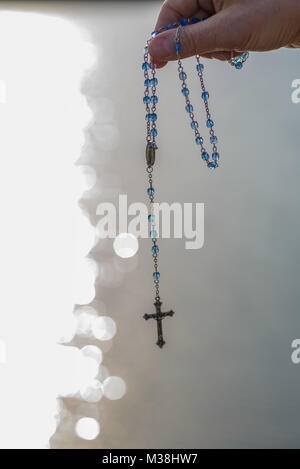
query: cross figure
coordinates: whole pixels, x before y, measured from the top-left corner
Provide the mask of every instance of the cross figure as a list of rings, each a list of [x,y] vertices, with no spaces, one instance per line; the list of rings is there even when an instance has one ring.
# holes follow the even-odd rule
[[[175,313],[172,310],[168,312],[161,312],[161,308],[162,302],[158,300],[154,303],[154,305],[156,309],[156,313],[152,314],[146,314],[143,316],[145,320],[151,319],[151,318],[156,320],[157,322],[157,327],[158,339],[156,343],[161,349],[164,346],[165,342],[163,338],[162,320],[166,317],[168,316],[172,317]]]

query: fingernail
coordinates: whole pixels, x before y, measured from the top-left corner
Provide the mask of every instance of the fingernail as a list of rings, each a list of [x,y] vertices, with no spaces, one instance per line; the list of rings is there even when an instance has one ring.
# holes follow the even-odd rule
[[[150,42],[149,49],[149,50],[151,54],[156,60],[159,59],[168,59],[172,52],[172,48],[170,44],[170,42],[168,38],[159,37]]]

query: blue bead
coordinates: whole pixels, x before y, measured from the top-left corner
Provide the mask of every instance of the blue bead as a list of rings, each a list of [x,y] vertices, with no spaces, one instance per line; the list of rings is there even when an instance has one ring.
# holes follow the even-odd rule
[[[157,104],[158,102],[158,97],[155,95],[154,95],[151,97],[151,101],[153,104]]]
[[[202,93],[202,99],[204,100],[208,100],[209,98],[209,93],[206,91]]]
[[[204,70],[204,65],[202,64],[197,64],[196,68],[198,72],[201,72],[201,74]]]
[[[146,45],[144,49],[144,50],[147,55],[148,51],[148,45]]]
[[[153,272],[153,279],[155,280],[159,280],[160,276],[160,273],[158,272]]]
[[[146,113],[145,120],[149,122],[150,122],[151,118],[151,114],[149,112],[147,115]]]
[[[209,154],[206,152],[202,152],[201,156],[204,161],[208,161],[209,157]]]
[[[197,129],[199,125],[197,121],[192,121],[191,123],[191,127],[193,130]]]
[[[158,83],[158,79],[156,78],[152,78],[150,81],[151,86],[156,86]]]
[[[155,38],[159,32],[160,31],[156,30],[152,32],[151,35],[152,38]]]
[[[195,140],[196,144],[198,145],[202,145],[204,141],[203,142],[203,138],[199,136],[197,136]]]
[[[148,215],[148,220],[150,223],[154,223],[155,220],[155,216],[153,214],[149,214],[151,215]]]
[[[158,133],[156,129],[157,128],[153,128],[150,130],[150,134],[152,137],[156,137]]]
[[[149,195],[150,197],[154,195],[155,191],[153,187],[149,187],[147,190],[148,197]]]
[[[217,163],[213,162],[209,162],[207,165],[209,169],[216,169],[218,167]]]
[[[212,154],[212,158],[214,161],[218,161],[220,157],[219,153],[217,152],[213,152]]]
[[[189,89],[186,87],[185,87],[182,89],[182,93],[184,96],[188,96],[189,94]]]
[[[153,245],[152,250],[152,251],[154,254],[158,254],[159,252],[159,247],[157,245]]]
[[[235,66],[235,68],[239,70],[243,68],[243,63],[241,62],[237,62]]]
[[[151,100],[150,96],[145,96],[143,99],[144,104],[150,104]]]
[[[194,112],[193,111],[193,106],[191,104],[187,104],[185,108],[188,113]]]
[[[175,42],[175,51],[178,52],[181,50],[181,46],[179,42]]]
[[[157,114],[155,113],[153,113],[149,116],[152,116],[150,118],[152,122],[155,122],[157,119]]]
[[[249,58],[249,52],[246,52],[241,55],[241,59],[246,60]]]
[[[173,23],[169,23],[168,25],[167,23],[166,29],[170,29],[173,28]]]
[[[150,66],[148,62],[144,62],[142,65],[142,70],[149,70]]]
[[[191,23],[194,24],[199,22],[200,21],[202,20],[198,19],[200,18],[194,17],[191,19]]]
[[[151,80],[149,79],[145,79],[144,84],[145,87],[149,87],[151,82]]]
[[[179,23],[181,26],[185,26],[189,24],[189,20],[185,18],[181,19]]]
[[[214,126],[214,122],[210,119],[208,119],[206,123],[207,128],[212,128]]]
[[[150,236],[153,240],[154,237],[154,239],[158,238],[158,234],[156,230],[151,230],[150,232]]]
[[[213,145],[218,143],[218,138],[215,136],[211,136],[210,139],[210,143],[213,144]]]
[[[185,72],[184,73],[183,71],[179,73],[179,79],[183,81],[186,80],[187,76]]]

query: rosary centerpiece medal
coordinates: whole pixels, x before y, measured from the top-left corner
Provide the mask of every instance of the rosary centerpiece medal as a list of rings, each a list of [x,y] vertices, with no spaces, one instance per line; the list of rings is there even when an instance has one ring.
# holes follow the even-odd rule
[[[148,177],[148,183],[147,194],[149,201],[149,213],[148,217],[150,238],[152,242],[153,272],[153,277],[155,296],[155,313],[143,315],[145,320],[154,319],[157,324],[157,344],[161,349],[165,343],[162,324],[163,319],[167,317],[171,317],[175,314],[172,310],[165,312],[161,311],[162,304],[160,296],[160,273],[158,269],[158,262],[159,248],[157,240],[158,236],[156,229],[154,210],[154,202],[155,190],[153,184],[153,170],[155,162],[157,146],[156,142],[156,138],[158,134],[157,127],[157,111],[156,106],[158,102],[157,90],[158,80],[156,77],[155,63],[149,60],[148,46],[151,40],[159,34],[166,30],[175,29],[174,46],[177,55],[178,63],[178,74],[181,85],[181,92],[185,100],[185,109],[190,119],[190,126],[193,131],[196,145],[199,146],[201,158],[210,170],[218,169],[220,156],[217,147],[218,139],[215,133],[214,126],[214,122],[210,113],[209,102],[210,95],[206,88],[203,76],[204,66],[200,60],[200,56],[196,54],[196,70],[200,81],[201,91],[201,97],[204,105],[206,116],[206,125],[209,135],[209,141],[212,147],[211,157],[204,145],[204,139],[200,133],[199,128],[199,124],[194,115],[194,108],[190,100],[190,91],[186,84],[187,76],[184,71],[180,57],[181,44],[180,39],[181,29],[185,26],[209,19],[207,18],[198,18],[194,17],[190,19],[183,18],[179,23],[169,24],[163,28],[153,32],[144,49],[144,57],[142,68],[144,75],[144,84],[145,88],[143,102],[146,107],[146,169]],[[229,60],[230,65],[234,66],[237,70],[241,70],[245,61],[246,61],[250,53],[246,52],[240,56]]]

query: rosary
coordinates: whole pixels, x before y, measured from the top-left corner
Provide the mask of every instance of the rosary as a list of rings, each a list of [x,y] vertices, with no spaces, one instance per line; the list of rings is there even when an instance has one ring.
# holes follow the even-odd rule
[[[155,190],[153,186],[153,179],[152,174],[155,161],[155,153],[157,149],[156,138],[158,134],[156,123],[157,119],[156,106],[158,102],[158,98],[156,94],[156,87],[158,83],[154,62],[149,62],[148,46],[151,40],[163,31],[176,28],[175,41],[174,45],[178,61],[178,75],[181,82],[181,92],[185,99],[185,109],[188,114],[191,121],[190,126],[194,132],[196,144],[200,146],[200,150],[202,159],[210,170],[218,169],[218,164],[220,157],[217,147],[218,139],[214,131],[214,122],[211,117],[208,103],[209,97],[209,93],[206,89],[203,76],[204,66],[200,61],[200,56],[196,54],[196,59],[197,63],[196,68],[199,78],[202,92],[201,96],[205,107],[206,115],[206,126],[208,130],[210,143],[212,146],[212,153],[211,158],[204,146],[204,140],[199,131],[199,125],[194,116],[194,109],[189,97],[190,93],[186,83],[187,76],[183,69],[182,63],[180,59],[180,52],[181,48],[180,37],[182,27],[190,24],[194,24],[207,19],[194,17],[190,19],[182,19],[179,23],[169,24],[165,27],[153,32],[144,49],[144,60],[142,65],[142,69],[144,73],[144,80],[145,89],[143,102],[146,106],[146,157],[148,181],[147,195],[149,199],[149,213],[148,217],[150,237],[152,241],[152,254],[154,266],[153,278],[155,293],[155,302],[154,304],[156,312],[153,314],[144,314],[144,320],[155,319],[157,323],[157,331],[158,337],[157,344],[161,349],[165,343],[163,336],[162,322],[165,317],[174,316],[174,311],[162,312],[161,307],[162,303],[160,297],[160,273],[158,270],[158,261],[159,247],[157,243],[158,234],[156,228],[154,209],[154,200]],[[240,56],[229,60],[229,63],[238,70],[242,69],[244,63],[250,55],[247,51]]]

